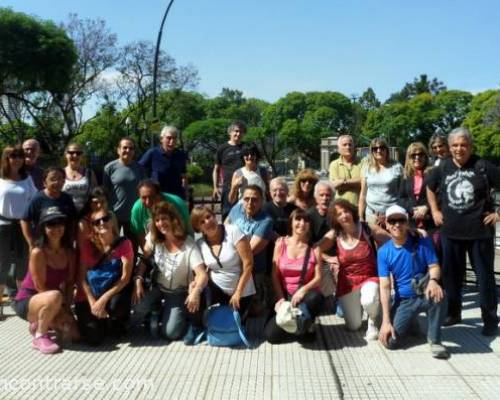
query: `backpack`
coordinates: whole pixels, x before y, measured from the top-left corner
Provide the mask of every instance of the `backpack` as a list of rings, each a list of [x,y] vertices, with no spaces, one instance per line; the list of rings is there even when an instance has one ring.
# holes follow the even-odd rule
[[[233,347],[243,345],[250,349],[250,345],[246,337],[245,330],[241,323],[241,319],[238,311],[229,306],[216,304],[208,308],[205,315],[206,330],[199,335],[195,342],[196,345],[201,342],[205,336],[209,345],[216,347]]]

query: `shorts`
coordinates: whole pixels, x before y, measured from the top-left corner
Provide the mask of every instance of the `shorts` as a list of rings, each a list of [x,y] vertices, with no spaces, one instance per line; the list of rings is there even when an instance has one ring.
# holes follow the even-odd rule
[[[19,300],[14,300],[12,304],[12,308],[13,308],[16,314],[16,315],[25,320],[29,320],[27,319],[29,308],[29,303],[31,299],[32,296]]]

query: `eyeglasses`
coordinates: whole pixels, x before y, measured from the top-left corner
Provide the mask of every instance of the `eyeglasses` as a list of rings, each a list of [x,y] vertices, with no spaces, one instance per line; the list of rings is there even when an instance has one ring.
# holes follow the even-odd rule
[[[48,227],[53,227],[60,226],[65,224],[65,220],[63,219],[55,219],[50,221],[49,221],[44,224]]]
[[[22,154],[17,153],[13,153],[8,156],[9,159],[23,159],[26,157]]]
[[[391,218],[387,219],[387,223],[391,225],[394,225],[398,223],[400,224],[404,224],[407,223],[407,219],[403,217],[399,217],[401,218]]]
[[[425,153],[421,152],[417,152],[419,153],[414,153],[409,156],[413,159],[420,158],[425,158]]]
[[[105,223],[109,222],[111,220],[111,216],[109,215],[107,215],[100,218],[92,220],[91,223],[94,226],[98,226]]]
[[[84,153],[81,151],[67,151],[66,153],[71,156],[77,155],[75,156],[80,156]]]
[[[176,137],[174,136],[164,136],[163,138],[168,141],[175,141],[176,139]]]
[[[376,152],[380,151],[381,152],[387,150],[387,147],[385,146],[373,146],[371,149],[371,151],[375,153]]]

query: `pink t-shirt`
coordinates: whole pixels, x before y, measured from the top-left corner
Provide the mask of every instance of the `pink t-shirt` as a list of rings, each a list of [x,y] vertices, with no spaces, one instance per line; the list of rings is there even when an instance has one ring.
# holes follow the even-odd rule
[[[84,241],[80,246],[80,265],[90,268],[94,267],[100,259],[102,255],[90,241]],[[134,255],[132,243],[129,239],[125,239],[111,252],[110,259],[114,259],[124,257],[129,260],[133,260]],[[86,296],[79,283],[77,286],[77,292],[75,297],[75,301],[86,301]]]
[[[279,272],[284,286],[289,295],[293,295],[298,288],[300,281],[301,274],[304,261],[305,253],[302,257],[296,258],[290,258],[287,253],[286,237],[281,240],[280,255],[278,261]],[[313,249],[311,249],[306,272],[303,283],[303,285],[307,283],[313,279],[315,271],[316,259],[315,253]]]
[[[417,199],[420,197],[422,189],[423,181],[424,175],[423,177],[423,172],[420,170],[415,170],[414,179],[414,193],[413,193]]]

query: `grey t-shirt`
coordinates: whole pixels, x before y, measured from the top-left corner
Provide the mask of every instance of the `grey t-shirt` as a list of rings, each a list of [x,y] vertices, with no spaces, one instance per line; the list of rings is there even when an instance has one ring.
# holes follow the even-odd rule
[[[377,212],[381,213],[385,213],[385,210],[392,205],[396,204],[398,197],[400,181],[402,179],[403,171],[402,165],[398,163],[395,163],[391,165],[378,171],[378,172],[373,169],[369,169],[367,165],[363,166],[362,175],[366,180],[367,187],[366,202],[367,206],[366,213],[367,216],[372,215]]]
[[[138,197],[137,188],[139,181],[145,178],[145,173],[143,167],[134,161],[128,165],[124,164],[118,159],[108,163],[104,168],[103,179],[103,186],[108,190],[110,207],[117,216],[118,221],[122,222],[130,220],[131,211],[135,201]]]

